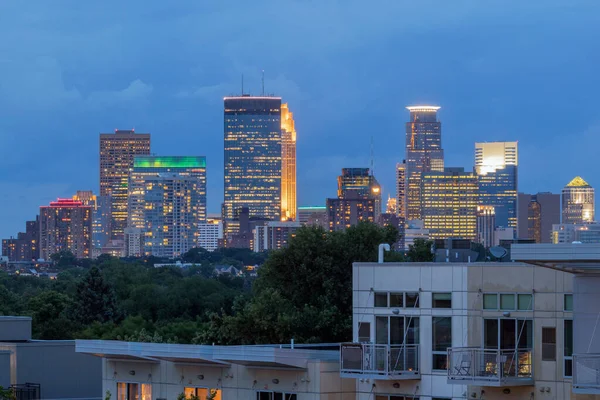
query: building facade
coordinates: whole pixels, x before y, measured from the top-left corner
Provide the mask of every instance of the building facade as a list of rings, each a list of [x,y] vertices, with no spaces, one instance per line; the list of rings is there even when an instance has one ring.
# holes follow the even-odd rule
[[[429,172],[444,172],[444,153],[442,148],[441,131],[441,124],[437,117],[438,106],[409,106],[410,120],[406,124],[406,165],[405,169],[406,179],[406,220],[414,220],[421,219],[421,174]]]
[[[552,243],[552,226],[560,223],[561,217],[560,195],[547,192],[541,192],[536,194],[529,194],[519,193],[518,198],[518,238],[525,239],[533,239],[538,243]]]
[[[16,238],[2,239],[2,255],[8,257],[8,261],[29,261],[36,260],[40,257],[39,248],[39,238],[40,234],[39,227],[39,216],[36,216],[36,220],[32,221],[26,221],[26,228],[25,232],[19,232]]]
[[[402,219],[400,220],[406,221],[406,183],[407,185],[406,176],[406,159],[401,163],[396,163],[396,211],[397,215]]]
[[[53,254],[66,250],[71,251],[76,258],[91,258],[92,226],[92,207],[86,206],[81,202],[70,199],[59,199],[54,202],[50,202],[49,206],[41,206],[39,219],[40,223],[40,257],[46,260]]]
[[[428,172],[422,174],[422,218],[424,222],[424,228],[428,230],[431,239],[440,239],[455,238],[475,240],[477,236],[477,208],[479,204],[478,187],[478,180],[476,175],[472,173],[467,173],[461,168],[446,168],[444,172]]]
[[[316,225],[328,230],[327,215],[327,206],[302,206],[298,208],[298,218],[299,222],[303,225],[311,226]]]
[[[77,191],[73,198],[73,200],[82,202],[83,205],[90,206],[92,209],[92,245],[93,249],[101,249],[110,239],[111,229],[110,231],[111,213],[111,201],[110,196],[97,196],[90,190],[88,191]]]
[[[487,205],[478,205],[477,208],[477,242],[481,244],[486,248],[494,246],[495,240],[494,236],[496,228],[495,211],[495,207]]]
[[[595,190],[585,181],[581,177],[577,176],[562,189],[562,224],[574,224],[589,223],[595,220]]]
[[[198,246],[205,249],[209,251],[213,251],[217,249],[219,244],[219,240],[223,240],[223,222],[219,219],[207,219],[206,223],[200,223],[198,226]]]
[[[478,176],[479,184],[480,204],[495,207],[496,226],[517,228],[517,200],[518,168],[518,142],[488,142],[486,143],[475,143],[475,171]]]
[[[293,113],[289,111],[288,103],[281,104],[281,151],[282,149],[281,160],[282,171],[281,178],[281,221],[296,221],[297,205],[296,162],[296,133]]]
[[[355,379],[357,399],[428,399],[521,399],[542,398],[552,400],[571,399],[571,377],[573,373],[573,278],[570,273],[553,271],[520,263],[355,263],[353,267],[353,341],[342,345],[340,376]]]
[[[133,166],[134,157],[140,155],[150,155],[150,133],[137,133],[133,130],[115,130],[115,133],[100,133],[100,196],[111,196],[111,239],[123,240],[125,227],[127,226],[128,192],[129,171]]]
[[[302,225],[300,222],[290,221],[281,222],[275,221],[271,221],[256,226],[253,231],[254,236],[253,245],[253,252],[259,252],[282,249],[288,245],[290,239],[295,236],[296,232]]]
[[[280,221],[281,217],[282,159],[282,144],[281,97],[262,97],[240,96],[238,97],[225,97],[224,102],[224,186],[223,220],[234,220],[240,208],[247,207],[251,217]]]
[[[591,223],[589,224],[554,224],[551,231],[552,241],[553,244],[569,244],[574,242],[587,243],[600,243],[600,224],[596,223]]]

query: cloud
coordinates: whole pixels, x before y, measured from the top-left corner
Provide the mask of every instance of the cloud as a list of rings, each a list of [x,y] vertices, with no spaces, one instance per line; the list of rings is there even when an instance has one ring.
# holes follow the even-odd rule
[[[126,88],[119,90],[107,90],[92,92],[85,100],[85,105],[94,108],[103,108],[116,105],[121,105],[125,103],[130,104],[147,100],[152,94],[154,89],[152,85],[146,83],[139,79],[134,79]]]

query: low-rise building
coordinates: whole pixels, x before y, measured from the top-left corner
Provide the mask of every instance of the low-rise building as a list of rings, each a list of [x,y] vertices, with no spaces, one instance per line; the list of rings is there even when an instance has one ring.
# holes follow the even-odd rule
[[[551,234],[552,238],[552,243],[556,244],[577,242],[586,243],[600,243],[600,224],[596,223],[590,223],[588,224],[556,224],[552,225],[552,230]]]

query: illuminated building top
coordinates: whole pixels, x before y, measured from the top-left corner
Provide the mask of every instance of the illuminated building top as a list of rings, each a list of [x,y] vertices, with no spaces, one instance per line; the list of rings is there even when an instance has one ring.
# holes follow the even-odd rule
[[[58,198],[57,201],[51,201],[49,207],[82,207],[83,203],[80,201],[75,200],[71,199],[64,199]]]
[[[567,187],[591,187],[588,183],[579,176],[577,176],[569,182],[566,186]]]
[[[417,105],[413,106],[408,106],[405,108],[411,112],[436,112],[441,108],[440,106],[420,105]]]
[[[134,160],[134,168],[206,168],[206,158],[202,156],[136,156]]]

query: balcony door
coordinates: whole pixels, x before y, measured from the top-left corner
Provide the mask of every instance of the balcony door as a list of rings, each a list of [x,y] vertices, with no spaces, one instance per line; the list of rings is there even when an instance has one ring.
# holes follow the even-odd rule
[[[497,319],[484,319],[484,346],[485,350],[490,350],[484,356],[488,365],[485,369],[490,369],[489,365],[494,365],[498,364],[503,372],[503,376],[516,378],[531,377],[532,371],[533,325],[533,320],[510,319],[506,318]]]
[[[376,344],[393,345],[399,345],[403,344],[412,345],[419,344],[419,317],[401,316],[386,316],[382,317],[378,316],[376,319]]]

